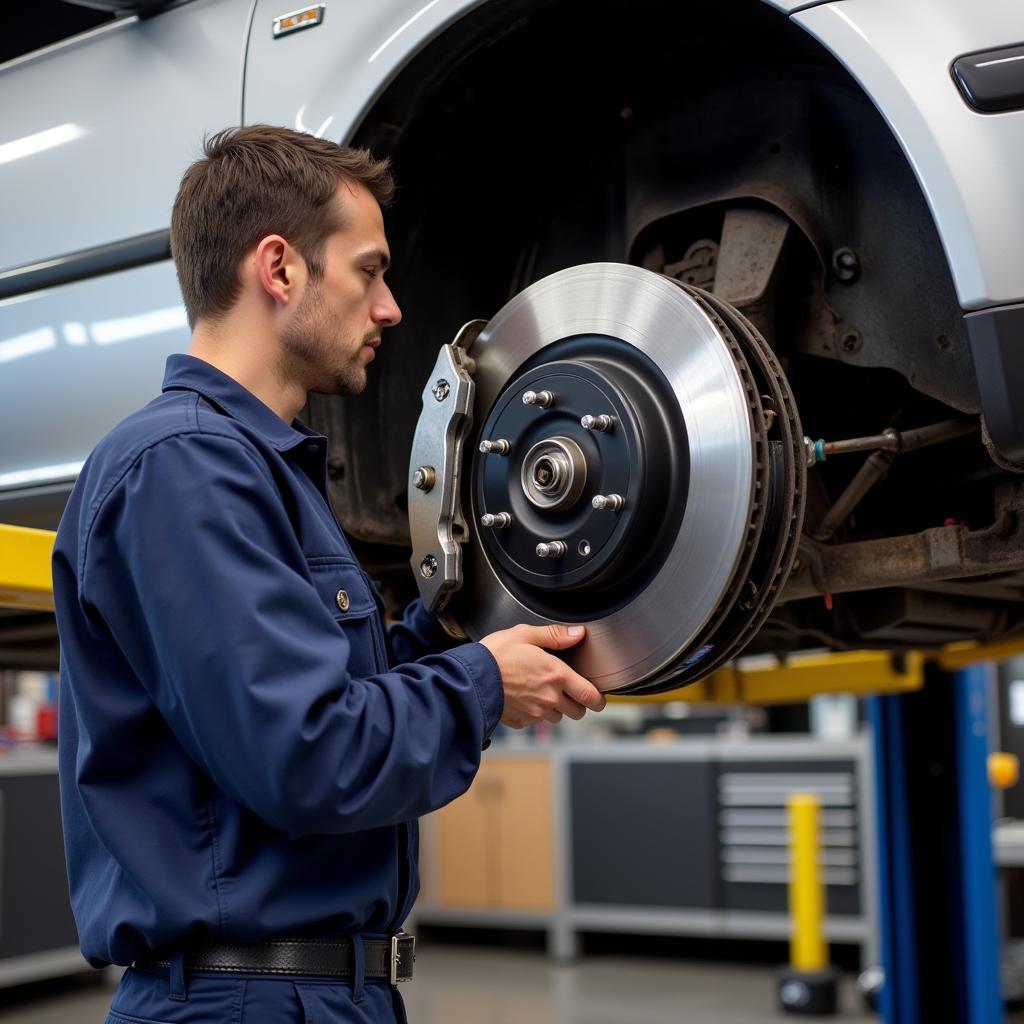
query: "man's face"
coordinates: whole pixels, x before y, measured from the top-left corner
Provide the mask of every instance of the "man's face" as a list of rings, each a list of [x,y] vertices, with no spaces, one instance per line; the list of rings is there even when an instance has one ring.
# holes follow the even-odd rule
[[[325,248],[325,273],[319,282],[308,280],[302,299],[282,334],[285,377],[299,381],[306,390],[326,394],[358,394],[366,387],[368,362],[372,361],[384,327],[397,325],[402,315],[382,276],[390,261],[380,208],[370,192],[363,185],[341,183],[336,200],[344,212],[344,228],[328,237]]]

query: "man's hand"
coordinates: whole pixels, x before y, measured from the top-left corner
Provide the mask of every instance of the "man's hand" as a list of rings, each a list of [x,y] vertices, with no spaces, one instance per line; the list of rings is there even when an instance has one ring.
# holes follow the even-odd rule
[[[577,721],[583,717],[587,709],[599,711],[605,707],[606,699],[593,684],[546,650],[565,650],[581,642],[586,631],[584,627],[555,625],[535,626],[522,624],[487,635],[480,641],[492,653],[500,669],[504,691],[504,709],[501,720],[507,727],[520,728],[544,720],[557,724],[566,714]]]

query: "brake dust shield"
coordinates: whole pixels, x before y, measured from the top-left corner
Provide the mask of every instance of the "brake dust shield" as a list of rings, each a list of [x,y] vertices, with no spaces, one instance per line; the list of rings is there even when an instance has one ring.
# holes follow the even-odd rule
[[[410,464],[409,508],[414,568],[424,602],[454,634],[474,639],[519,623],[584,623],[589,631],[583,643],[565,654],[570,664],[604,691],[649,693],[677,688],[703,677],[739,653],[766,618],[793,563],[803,515],[805,475],[802,435],[791,390],[769,345],[735,309],[710,294],[635,266],[593,263],[568,269],[537,282],[515,297],[488,322],[474,321],[441,351],[424,393]]]

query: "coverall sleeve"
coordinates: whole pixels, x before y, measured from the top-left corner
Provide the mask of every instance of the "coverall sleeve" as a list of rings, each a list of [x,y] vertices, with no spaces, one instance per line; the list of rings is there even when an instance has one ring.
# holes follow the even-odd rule
[[[388,628],[388,639],[392,662],[403,662],[417,659],[427,654],[446,650],[458,644],[443,628],[435,615],[426,610],[421,599],[416,597],[405,609],[401,621],[392,623]]]
[[[79,570],[80,599],[94,623],[110,632],[181,745],[224,792],[274,826],[294,836],[364,830],[404,822],[444,805],[467,789],[477,769],[482,748],[503,710],[500,674],[492,656],[481,644],[468,644],[366,678],[349,674],[350,640],[311,582],[305,555],[268,466],[240,439],[200,433],[167,437],[143,453],[95,508]]]

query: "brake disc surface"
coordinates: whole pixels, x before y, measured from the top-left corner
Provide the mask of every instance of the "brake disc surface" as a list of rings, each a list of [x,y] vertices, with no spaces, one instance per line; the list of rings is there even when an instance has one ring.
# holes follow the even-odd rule
[[[711,296],[649,271],[619,263],[573,267],[537,282],[511,300],[471,341],[472,419],[461,418],[458,493],[446,490],[448,505],[438,518],[441,498],[410,484],[410,522],[421,589],[447,621],[474,639],[518,623],[583,622],[588,630],[585,642],[565,655],[574,668],[604,690],[651,692],[692,682],[739,652],[767,614],[792,562],[803,510],[802,436],[788,385],[767,344],[735,310]],[[443,460],[440,438],[453,424],[437,427],[438,381],[431,380],[424,392],[424,408],[413,449],[413,476]],[[455,541],[462,562],[439,583],[432,549]],[[438,542],[438,522],[464,522],[465,529]]]

